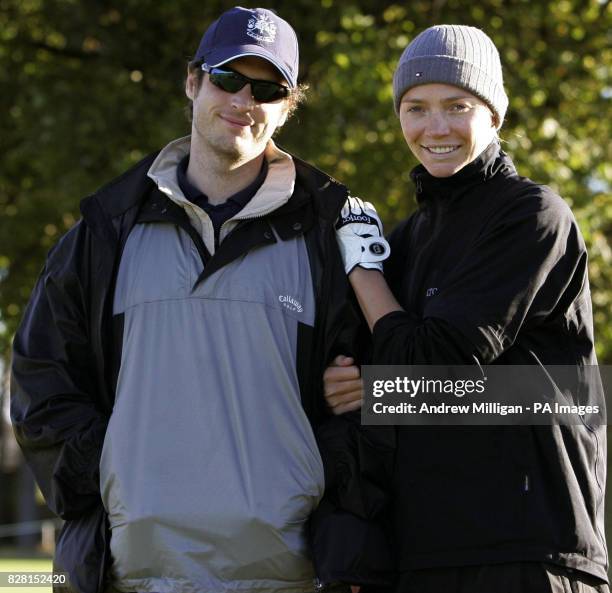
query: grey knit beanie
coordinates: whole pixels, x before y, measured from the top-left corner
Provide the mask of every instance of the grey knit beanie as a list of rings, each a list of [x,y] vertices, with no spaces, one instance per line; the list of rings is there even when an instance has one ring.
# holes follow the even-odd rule
[[[431,83],[439,83],[448,84],[464,88],[487,103],[497,116],[498,129],[502,124],[508,104],[508,99],[503,87],[502,69],[499,54],[491,39],[481,30],[470,26],[458,25],[437,25],[429,28],[419,34],[406,48],[401,56],[393,78],[393,88],[395,111],[399,114],[399,104],[406,91],[415,86]]]

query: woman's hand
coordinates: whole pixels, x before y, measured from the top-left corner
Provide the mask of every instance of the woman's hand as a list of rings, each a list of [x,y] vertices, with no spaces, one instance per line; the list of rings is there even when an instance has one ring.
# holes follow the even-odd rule
[[[363,386],[360,373],[360,369],[354,363],[354,358],[341,355],[339,354],[325,371],[323,376],[324,388],[324,393],[327,403],[333,414],[338,415],[350,411],[357,410],[362,406],[363,390]]]

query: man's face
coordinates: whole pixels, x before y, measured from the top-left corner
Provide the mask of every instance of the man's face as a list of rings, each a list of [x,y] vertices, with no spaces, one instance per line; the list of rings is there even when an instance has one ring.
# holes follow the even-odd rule
[[[495,129],[492,112],[484,102],[464,89],[446,84],[426,84],[411,88],[403,96],[400,105],[399,113],[402,130],[409,148],[430,174],[436,177],[449,177],[472,161],[488,146],[495,136]]]
[[[277,128],[283,125],[287,116],[287,98],[269,103],[259,103],[252,98],[250,83],[235,93],[229,93],[212,84],[209,79],[209,75],[205,74],[199,89],[196,73],[191,72],[188,76],[186,86],[186,94],[193,102],[192,134],[205,146],[234,163],[248,162],[261,154]],[[223,66],[253,79],[266,80],[286,84],[282,76],[271,63],[259,57],[249,56],[231,61]]]

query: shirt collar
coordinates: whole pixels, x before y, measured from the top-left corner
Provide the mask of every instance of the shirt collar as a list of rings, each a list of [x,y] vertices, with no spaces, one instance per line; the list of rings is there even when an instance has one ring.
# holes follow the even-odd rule
[[[182,158],[177,167],[177,181],[185,197],[191,202],[208,201],[207,196],[191,183],[188,179],[187,174],[187,170],[189,162],[189,153]],[[264,182],[268,171],[268,163],[264,157],[260,171],[254,181],[245,188],[230,196],[227,201],[232,201],[243,207],[247,204]]]

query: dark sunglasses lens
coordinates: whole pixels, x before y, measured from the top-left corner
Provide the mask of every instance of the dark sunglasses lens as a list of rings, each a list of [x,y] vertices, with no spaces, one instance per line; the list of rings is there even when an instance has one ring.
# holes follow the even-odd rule
[[[233,72],[217,71],[213,71],[210,75],[210,81],[216,86],[229,93],[235,93],[242,89],[248,81],[243,77]]]
[[[252,94],[255,100],[259,102],[270,102],[285,98],[288,94],[288,89],[284,86],[276,83],[259,81],[251,83]]]
[[[241,90],[246,84],[250,84],[252,95],[256,101],[263,103],[270,102],[282,99],[288,96],[289,92],[288,88],[280,84],[273,82],[252,80],[234,71],[215,69],[211,70],[209,74],[210,80],[214,85],[229,93],[235,93]]]

